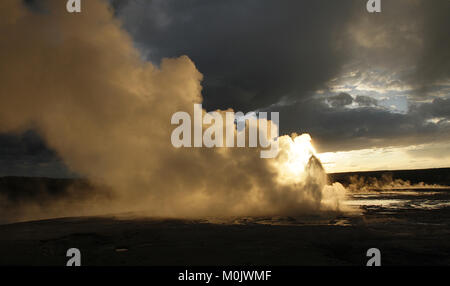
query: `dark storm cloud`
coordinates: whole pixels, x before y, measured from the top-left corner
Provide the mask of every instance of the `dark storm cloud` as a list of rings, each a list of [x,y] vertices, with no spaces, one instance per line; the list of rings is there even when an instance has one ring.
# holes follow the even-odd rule
[[[348,93],[342,92],[341,93],[323,98],[323,99],[330,107],[335,108],[340,108],[348,106],[354,103],[355,103],[360,107],[374,107],[378,106],[378,100],[372,97],[368,96],[358,95],[354,98]],[[322,99],[317,99],[320,100]]]
[[[360,106],[367,106],[365,107],[372,106],[377,106],[379,101],[374,98],[367,96],[365,96],[357,95],[354,101]]]
[[[353,21],[349,30],[351,43],[350,48],[353,56],[352,61],[360,67],[382,69],[393,72],[402,73],[401,80],[416,89],[413,95],[422,98],[427,96],[427,92],[439,81],[447,81],[450,76],[450,39],[448,30],[450,26],[450,1],[444,0],[395,0],[391,1],[382,1],[383,12],[371,15],[361,12],[357,13],[357,19]]]
[[[280,122],[284,123],[281,127],[281,133],[302,132],[309,132],[312,136],[320,151],[338,151],[388,146],[398,146],[450,140],[450,114],[449,110],[450,99],[436,99],[429,103],[425,103],[419,106],[411,106],[409,112],[405,114],[392,112],[384,108],[369,107],[355,108],[335,108],[327,106],[323,100],[313,99],[306,99],[295,104],[277,108],[280,112]],[[436,122],[429,121],[437,117],[441,119]]]
[[[277,109],[281,114],[281,132],[310,132],[325,150],[334,150],[394,144],[414,144],[416,140],[427,141],[427,134],[437,134],[442,138],[449,126],[439,126],[425,121],[432,113],[447,114],[450,107],[434,102],[418,107],[412,104],[409,114],[394,113],[380,106],[377,99],[367,96],[342,93],[328,96],[326,100],[315,98],[314,93],[318,88],[326,91],[329,80],[340,76],[344,68],[355,66],[359,74],[366,69],[384,70],[400,75],[394,80],[398,86],[409,86],[422,98],[427,96],[425,91],[435,89],[431,85],[437,81],[449,79],[449,45],[448,28],[450,24],[449,9],[450,1],[443,0],[429,1],[383,1],[383,13],[370,14],[365,11],[365,1],[160,1],[130,1],[115,1],[117,15],[124,20],[124,26],[132,35],[136,43],[150,60],[157,62],[163,57],[187,54],[204,75],[204,90],[205,104],[208,109],[232,107],[244,111],[278,105],[288,102],[290,106]],[[376,82],[381,89],[393,82],[390,78],[389,82]],[[349,109],[344,107],[355,102],[357,108]],[[382,80],[387,77],[373,72]]]
[[[348,55],[345,45],[345,30],[359,1],[245,1],[237,0],[215,1],[173,1],[128,1],[126,6],[123,1],[113,1],[117,6],[118,15],[124,20],[125,26],[131,33],[138,46],[142,48],[150,60],[157,62],[163,57],[186,54],[193,60],[197,67],[205,76],[203,84],[204,88],[205,105],[210,109],[231,107],[244,111],[263,107],[277,102],[282,98],[286,99],[304,97],[312,92],[337,73]]]
[[[434,118],[432,117],[450,119],[450,98],[447,99],[437,98],[430,103],[423,104],[418,107],[414,108],[417,109],[419,113],[427,117],[428,118]]]
[[[343,107],[352,104],[353,100],[352,96],[347,93],[340,93],[340,94],[328,97],[326,100],[331,106],[335,108],[338,107]]]
[[[54,151],[50,150],[36,133],[32,131],[28,131],[22,134],[0,134],[0,176],[21,176],[25,174],[28,176],[44,176],[59,177],[74,176],[67,169],[64,164]]]
[[[356,63],[361,67],[375,66],[398,71],[410,69],[403,77],[407,84],[421,87],[416,94],[423,97],[430,84],[439,80],[448,79],[450,74],[450,40],[448,36],[450,1],[444,0],[429,1],[419,0],[410,1],[402,0],[383,2],[383,13],[370,14],[365,11],[365,0],[323,1],[237,1],[178,1],[174,0],[164,1],[112,0],[118,16],[122,18],[125,26],[150,60],[157,62],[163,57],[185,54],[192,58],[201,72],[205,75],[204,88],[205,104],[210,108],[225,108],[232,107],[243,110],[255,109],[275,103],[282,99],[286,100],[306,97],[326,83],[330,78],[338,75],[343,64]]]
[[[448,80],[450,76],[450,38],[449,34],[450,24],[450,1],[442,0],[437,0],[435,1],[426,1],[421,3],[421,10],[424,16],[423,35],[423,51],[419,60],[416,77],[420,84],[425,85],[440,80]]]

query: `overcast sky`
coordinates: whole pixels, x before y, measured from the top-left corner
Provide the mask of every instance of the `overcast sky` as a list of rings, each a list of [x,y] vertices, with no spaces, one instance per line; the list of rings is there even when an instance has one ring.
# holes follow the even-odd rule
[[[197,0],[111,0],[117,18],[121,20],[144,58],[158,65],[162,58],[187,55],[203,75],[203,89],[204,105],[208,110],[232,108],[238,111],[279,111],[281,134],[298,133],[310,133],[319,152],[329,154],[325,156],[331,171],[394,168],[421,168],[450,166],[450,0],[400,0],[382,1],[382,13],[369,14],[365,8],[365,0],[324,1],[320,0],[298,1],[230,0],[205,1]],[[69,173],[51,150],[32,132],[20,136],[4,134],[0,138],[0,170],[3,175],[34,175],[63,176]],[[349,163],[350,156],[360,161],[374,156],[384,161],[363,164]],[[390,157],[397,164],[386,164]],[[34,1],[27,1],[33,10]]]

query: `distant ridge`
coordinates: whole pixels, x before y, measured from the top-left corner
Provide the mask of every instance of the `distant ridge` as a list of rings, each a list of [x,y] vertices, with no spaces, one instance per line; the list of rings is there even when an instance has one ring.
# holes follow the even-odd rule
[[[393,180],[400,179],[406,181],[410,181],[411,184],[417,184],[421,182],[428,184],[434,184],[441,185],[450,186],[450,168],[433,168],[431,169],[424,169],[402,170],[369,171],[356,172],[328,173],[330,182],[339,182],[344,185],[348,185],[350,181],[350,177],[356,175],[360,177],[367,178],[372,178],[381,179],[383,175],[391,175]]]

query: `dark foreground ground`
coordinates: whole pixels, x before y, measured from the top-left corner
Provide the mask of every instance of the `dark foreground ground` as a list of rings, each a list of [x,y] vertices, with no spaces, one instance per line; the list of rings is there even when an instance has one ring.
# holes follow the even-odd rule
[[[368,190],[364,193],[352,193],[346,202],[358,212],[302,217],[217,218],[198,220],[184,220],[153,218],[138,218],[128,215],[117,217],[87,217],[44,220],[0,225],[0,265],[66,265],[66,249],[75,248],[81,249],[82,265],[363,265],[367,263],[366,250],[374,247],[381,250],[382,265],[450,265],[450,189],[421,189]],[[450,177],[444,176],[444,181]]]
[[[0,226],[0,265],[65,265],[67,260],[65,256],[67,249],[74,247],[81,249],[83,265],[366,265],[366,250],[373,247],[381,249],[383,265],[450,265],[450,207],[434,210],[399,210],[394,213],[384,212],[382,207],[365,210],[364,215],[330,217],[290,218],[244,218],[209,222],[205,220],[86,218],[69,218],[11,224]]]

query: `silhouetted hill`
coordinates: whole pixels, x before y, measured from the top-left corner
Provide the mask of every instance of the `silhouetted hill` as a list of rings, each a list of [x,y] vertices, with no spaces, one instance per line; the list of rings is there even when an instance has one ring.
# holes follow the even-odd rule
[[[104,187],[100,188],[91,183],[87,179],[77,178],[56,178],[34,177],[0,177],[0,197],[5,199],[11,203],[17,202],[38,201],[42,202],[49,200],[54,200],[65,197],[75,196],[78,198],[82,198],[86,197],[95,190],[98,191],[100,190],[107,191]]]

